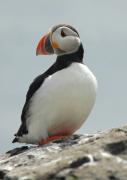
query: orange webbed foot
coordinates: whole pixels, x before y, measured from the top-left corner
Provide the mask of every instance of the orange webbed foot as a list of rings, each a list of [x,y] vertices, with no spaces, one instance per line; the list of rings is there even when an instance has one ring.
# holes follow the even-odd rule
[[[38,144],[39,145],[44,145],[49,143],[53,141],[66,139],[70,136],[66,136],[58,135],[60,136],[57,135],[55,136],[49,136],[48,138],[40,140]]]

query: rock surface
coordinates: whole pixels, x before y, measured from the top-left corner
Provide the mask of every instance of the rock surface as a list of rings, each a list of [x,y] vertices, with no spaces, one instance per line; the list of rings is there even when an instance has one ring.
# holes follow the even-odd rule
[[[35,146],[24,146],[20,148],[13,149],[5,154],[0,156],[0,179],[9,180],[79,180],[77,179],[84,180],[127,180],[127,126],[124,127],[112,129],[105,132],[89,135],[74,135],[67,140],[61,140],[54,142],[50,143],[47,145],[39,147]]]

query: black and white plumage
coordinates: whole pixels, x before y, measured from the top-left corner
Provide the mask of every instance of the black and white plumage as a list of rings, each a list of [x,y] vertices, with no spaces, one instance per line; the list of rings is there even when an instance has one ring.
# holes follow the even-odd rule
[[[70,135],[80,128],[81,126],[87,118],[94,104],[96,96],[97,86],[97,82],[95,77],[86,65],[83,64],[83,56],[84,50],[78,33],[71,25],[60,24],[52,28],[49,33],[42,37],[37,47],[36,55],[47,54],[56,54],[57,56],[56,62],[44,73],[35,79],[30,86],[26,96],[26,101],[22,111],[21,119],[22,121],[21,125],[18,131],[15,135],[13,142],[19,142],[37,144],[51,137],[58,136],[56,137],[66,136]]]

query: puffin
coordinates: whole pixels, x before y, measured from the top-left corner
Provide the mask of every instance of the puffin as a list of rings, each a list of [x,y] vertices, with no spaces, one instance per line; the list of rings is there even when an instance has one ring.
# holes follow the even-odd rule
[[[51,55],[55,54],[57,55],[55,63],[47,70],[42,74],[35,78],[31,84],[26,95],[26,100],[22,111],[21,118],[21,124],[12,142],[15,143],[15,142],[31,144],[43,145],[48,143],[54,141],[69,137],[83,125],[91,111],[95,102],[97,91],[97,81],[95,76],[83,61],[84,51],[83,45],[80,38],[79,34],[75,28],[70,25],[66,24],[60,24],[51,28],[46,34],[42,36],[37,46],[36,51],[36,55]]]

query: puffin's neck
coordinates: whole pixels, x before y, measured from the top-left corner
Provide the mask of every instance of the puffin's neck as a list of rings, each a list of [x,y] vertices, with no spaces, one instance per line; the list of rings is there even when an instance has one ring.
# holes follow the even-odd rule
[[[83,59],[84,51],[82,44],[81,44],[79,48],[76,52],[70,54],[60,55],[62,56],[57,56],[56,63],[57,65],[66,66],[66,67],[70,65],[71,63],[76,62],[83,63]]]
[[[83,58],[84,50],[82,44],[81,44],[78,50],[74,53],[64,55],[58,56],[55,63],[44,73],[46,77],[53,74],[54,73],[58,71],[68,67],[74,62],[83,63]]]

